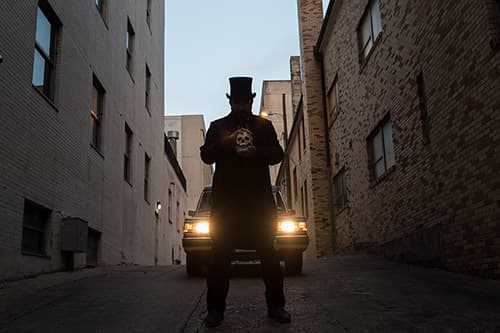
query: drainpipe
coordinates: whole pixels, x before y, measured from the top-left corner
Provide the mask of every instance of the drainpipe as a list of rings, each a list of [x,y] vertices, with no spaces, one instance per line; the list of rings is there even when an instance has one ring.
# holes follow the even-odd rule
[[[329,207],[329,212],[331,224],[332,249],[335,254],[336,248],[336,237],[335,216],[333,206],[333,180],[331,160],[330,151],[330,138],[328,128],[328,111],[327,106],[326,85],[324,69],[324,57],[322,53],[315,47],[314,54],[315,59],[319,62],[321,70],[322,97],[323,107],[323,118],[325,138],[325,145],[327,168],[328,185]]]

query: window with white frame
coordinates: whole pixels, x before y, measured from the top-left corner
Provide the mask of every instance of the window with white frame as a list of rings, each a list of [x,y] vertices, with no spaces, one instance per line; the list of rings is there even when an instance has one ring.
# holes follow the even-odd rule
[[[35,40],[32,85],[51,100],[53,99],[54,91],[56,52],[57,34],[59,29],[60,23],[46,1],[40,1],[39,5],[37,8],[36,21]]]
[[[372,180],[377,180],[387,172],[391,167],[395,165],[395,161],[393,145],[392,124],[390,117],[386,117],[376,128],[368,138],[369,161],[370,175]]]
[[[380,8],[380,0],[371,0],[368,5],[364,13],[360,23],[358,27],[358,36],[360,48],[360,61],[363,62],[365,61],[377,37],[382,30]]]

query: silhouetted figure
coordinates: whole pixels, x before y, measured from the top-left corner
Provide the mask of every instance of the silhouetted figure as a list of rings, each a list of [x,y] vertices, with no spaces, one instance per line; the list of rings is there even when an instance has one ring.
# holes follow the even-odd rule
[[[231,108],[230,114],[211,123],[206,135],[205,144],[200,148],[202,160],[208,164],[217,163],[213,179],[211,222],[212,253],[208,268],[207,283],[208,290],[207,297],[208,314],[206,320],[206,326],[218,326],[223,320],[229,286],[229,273],[231,256],[235,248],[249,248],[256,249],[260,258],[264,283],[266,288],[265,294],[268,312],[268,316],[280,322],[290,322],[290,315],[284,310],[285,300],[283,290],[283,277],[278,256],[273,246],[276,231],[277,213],[270,180],[269,166],[280,162],[284,155],[272,123],[267,120],[252,114],[251,109],[255,93],[251,92],[252,77],[230,77],[231,95],[226,94],[230,102]]]

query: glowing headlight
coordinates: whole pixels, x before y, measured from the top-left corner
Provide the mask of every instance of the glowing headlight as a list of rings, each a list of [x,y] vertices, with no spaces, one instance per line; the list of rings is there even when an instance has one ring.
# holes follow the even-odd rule
[[[284,232],[295,232],[297,229],[297,223],[293,221],[280,221],[278,225],[278,230]]]
[[[208,234],[209,232],[209,223],[207,222],[199,222],[195,224],[195,230],[197,233]]]
[[[300,231],[307,231],[306,223],[305,222],[285,221],[282,221],[278,222],[278,231],[283,232],[290,233]]]

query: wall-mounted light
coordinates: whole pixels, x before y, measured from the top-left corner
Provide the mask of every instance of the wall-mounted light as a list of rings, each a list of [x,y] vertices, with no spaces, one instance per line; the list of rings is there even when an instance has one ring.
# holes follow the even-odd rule
[[[155,214],[158,215],[159,215],[159,211],[161,210],[161,202],[157,201],[156,204]]]

